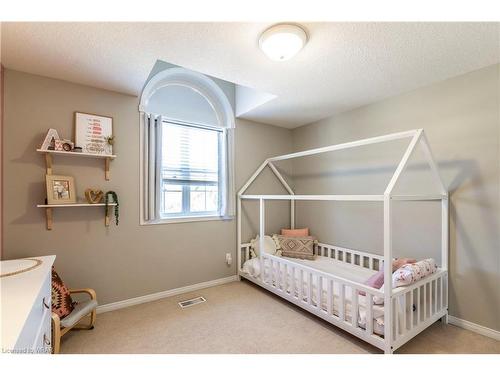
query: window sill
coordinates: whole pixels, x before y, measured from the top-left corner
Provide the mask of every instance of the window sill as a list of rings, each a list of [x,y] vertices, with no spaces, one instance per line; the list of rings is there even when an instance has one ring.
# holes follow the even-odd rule
[[[235,216],[193,216],[189,217],[167,218],[150,221],[145,221],[141,219],[141,225],[148,225],[169,224],[184,223],[195,222],[218,221],[226,221],[233,220]]]

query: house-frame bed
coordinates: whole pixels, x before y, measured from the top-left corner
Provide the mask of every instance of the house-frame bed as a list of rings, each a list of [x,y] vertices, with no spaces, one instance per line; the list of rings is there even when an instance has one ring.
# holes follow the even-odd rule
[[[245,278],[377,347],[387,353],[391,353],[439,319],[447,323],[448,311],[448,193],[443,184],[426,136],[423,129],[412,130],[273,157],[265,160],[238,193],[237,212],[238,276]],[[260,249],[264,249],[265,223],[265,202],[271,200],[290,200],[290,228],[295,227],[295,200],[330,201],[375,201],[383,203],[384,227],[384,256],[321,243],[316,245],[314,251],[317,259],[357,270],[377,271],[383,263],[391,265],[393,256],[392,240],[393,234],[393,201],[436,201],[441,203],[441,263],[436,272],[410,285],[393,289],[391,267],[384,267],[384,286],[382,291],[345,277],[297,262],[292,259],[269,254],[261,250],[258,260],[261,272],[256,276],[244,271],[241,266],[250,259],[250,243],[242,243],[241,235],[242,213],[242,200],[259,200],[260,216],[259,230]],[[412,138],[383,195],[296,195],[275,166],[273,162],[396,140]],[[392,192],[417,146],[421,147],[439,191],[437,194],[396,195]],[[245,191],[266,167],[270,168],[290,195],[245,195]],[[377,329],[374,317],[383,313],[383,325]],[[373,297],[383,300],[383,305],[375,305]],[[363,315],[363,322],[358,318]]]

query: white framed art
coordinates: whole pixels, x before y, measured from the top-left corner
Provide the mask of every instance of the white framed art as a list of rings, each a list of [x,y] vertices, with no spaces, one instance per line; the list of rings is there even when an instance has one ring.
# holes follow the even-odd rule
[[[83,153],[101,154],[112,155],[113,131],[113,117],[105,116],[87,113],[75,112],[75,147],[81,147]]]

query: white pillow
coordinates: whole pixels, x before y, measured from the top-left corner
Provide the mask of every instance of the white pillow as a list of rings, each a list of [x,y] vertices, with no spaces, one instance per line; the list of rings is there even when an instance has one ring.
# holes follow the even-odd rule
[[[264,238],[264,253],[275,255],[278,248],[275,242],[271,236],[265,235]],[[260,254],[260,239],[258,234],[255,239],[250,240],[252,257],[258,257]]]
[[[408,263],[401,267],[393,273],[393,287],[397,287],[404,286],[414,283],[427,276],[436,272],[437,268],[435,260],[433,258],[429,258],[413,263]]]

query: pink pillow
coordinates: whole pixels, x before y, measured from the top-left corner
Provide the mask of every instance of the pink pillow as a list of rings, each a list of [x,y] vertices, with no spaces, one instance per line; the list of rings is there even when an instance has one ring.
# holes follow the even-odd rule
[[[366,285],[376,289],[380,289],[383,286],[384,282],[384,273],[383,269],[381,270],[379,270],[379,271],[364,282]]]
[[[309,236],[309,228],[305,228],[301,229],[281,229],[281,234],[282,236],[293,237],[305,237]]]

